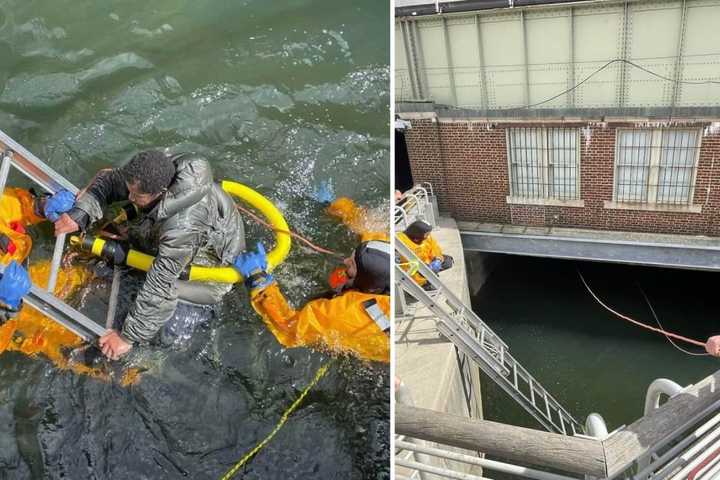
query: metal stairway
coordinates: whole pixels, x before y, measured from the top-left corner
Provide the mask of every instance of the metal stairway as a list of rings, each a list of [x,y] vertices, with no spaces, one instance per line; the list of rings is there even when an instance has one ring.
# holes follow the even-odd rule
[[[440,280],[409,248],[396,238],[395,247],[398,254],[404,258],[403,262],[409,262],[436,289],[431,292],[424,290],[397,262],[395,266],[397,294],[401,295],[406,291],[431,311],[436,317],[437,329],[460,350],[475,362],[487,375],[548,430],[567,435],[572,435],[584,432],[584,428],[560,404],[509,352],[509,348],[472,310],[453,294]]]
[[[105,328],[51,294],[55,288],[65,243],[65,235],[60,235],[56,239],[47,289],[44,290],[33,284],[30,293],[23,298],[28,304],[56,322],[64,326],[85,340],[90,341],[105,333]],[[0,130],[0,195],[4,191],[11,167],[15,168],[49,193],[54,193],[62,189],[66,189],[76,194],[79,190],[74,185],[49,167],[34,155],[12,139]],[[0,264],[0,274],[5,269]]]

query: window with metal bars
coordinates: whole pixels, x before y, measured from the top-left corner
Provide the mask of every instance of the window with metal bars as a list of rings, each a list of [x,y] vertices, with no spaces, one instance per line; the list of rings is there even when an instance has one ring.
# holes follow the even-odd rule
[[[507,131],[511,197],[517,198],[534,199],[579,200],[579,156],[578,129],[568,128],[512,128]]]
[[[615,202],[675,205],[691,205],[700,147],[700,129],[618,129],[616,143],[615,196]]]

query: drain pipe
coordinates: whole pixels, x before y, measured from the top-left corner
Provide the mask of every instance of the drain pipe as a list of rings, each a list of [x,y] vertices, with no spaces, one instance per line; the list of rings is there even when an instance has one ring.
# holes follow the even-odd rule
[[[661,395],[665,395],[669,397],[673,397],[684,390],[684,388],[669,379],[660,378],[653,381],[648,388],[645,401],[644,413],[645,417],[658,408],[659,408],[660,404]]]
[[[399,403],[410,406],[415,406],[410,390],[398,377],[395,378],[395,398],[397,403]],[[418,463],[428,465],[432,465],[432,460],[430,456],[424,453],[413,452],[413,456]],[[436,475],[431,475],[421,470],[417,470],[421,480],[432,480]],[[406,438],[406,441],[413,443],[419,446],[426,446],[426,442],[422,440]],[[400,291],[401,296],[404,292]]]
[[[585,429],[588,435],[598,439],[599,440],[604,440],[608,436],[608,432],[606,423],[601,415],[597,413],[591,413],[587,418],[585,424]]]

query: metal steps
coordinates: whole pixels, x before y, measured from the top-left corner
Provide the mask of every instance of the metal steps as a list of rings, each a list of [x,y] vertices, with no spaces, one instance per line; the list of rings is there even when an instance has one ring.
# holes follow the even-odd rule
[[[510,354],[508,346],[466,305],[453,294],[440,280],[409,248],[396,238],[395,247],[398,254],[417,267],[417,271],[434,287],[434,291],[428,292],[396,263],[395,267],[398,295],[403,295],[402,291],[406,291],[431,311],[436,317],[438,330],[459,349],[469,357],[496,383],[548,430],[567,435],[579,434],[584,432],[583,426],[572,417],[564,407]]]

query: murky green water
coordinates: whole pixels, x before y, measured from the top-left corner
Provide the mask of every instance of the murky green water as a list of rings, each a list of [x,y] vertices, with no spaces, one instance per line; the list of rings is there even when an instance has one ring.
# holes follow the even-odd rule
[[[720,360],[705,356],[689,356],[675,349],[663,336],[640,329],[612,315],[595,302],[582,284],[577,273],[578,268],[597,295],[612,308],[645,323],[658,326],[641,292],[644,291],[666,330],[703,341],[709,336],[720,332],[720,298],[717,294],[715,273],[528,258],[506,256],[498,265],[473,301],[473,308],[510,346],[514,356],[582,423],[590,412],[598,412],[604,417],[610,431],[633,422],[642,416],[647,387],[655,378],[668,378],[684,386],[698,381],[720,369]],[[536,428],[541,428],[529,415],[512,403],[500,389],[486,379],[483,384],[484,413],[487,419]],[[681,344],[690,352],[703,352],[697,347]]]
[[[98,168],[123,164],[135,151],[152,147],[201,152],[211,160],[217,179],[233,179],[258,188],[283,210],[291,227],[329,248],[349,253],[355,238],[329,218],[308,195],[322,180],[332,180],[335,190],[373,207],[384,207],[389,191],[389,47],[388,6],[382,2],[291,1],[255,2],[167,1],[145,2],[0,0],[0,128],[78,185],[88,181]],[[0,478],[217,478],[268,433],[327,357],[306,349],[282,350],[248,306],[243,288],[229,295],[220,321],[196,335],[188,351],[149,352],[155,365],[138,386],[128,389],[57,370],[47,361],[10,354],[0,355]],[[340,358],[275,439],[240,472],[239,478],[385,478],[389,477],[388,428],[389,404],[388,367]],[[297,248],[276,275],[296,306],[323,290],[332,260]],[[47,255],[49,230],[39,229],[35,257]],[[249,242],[268,236],[262,229],[247,222]],[[12,183],[27,184],[14,175]]]

